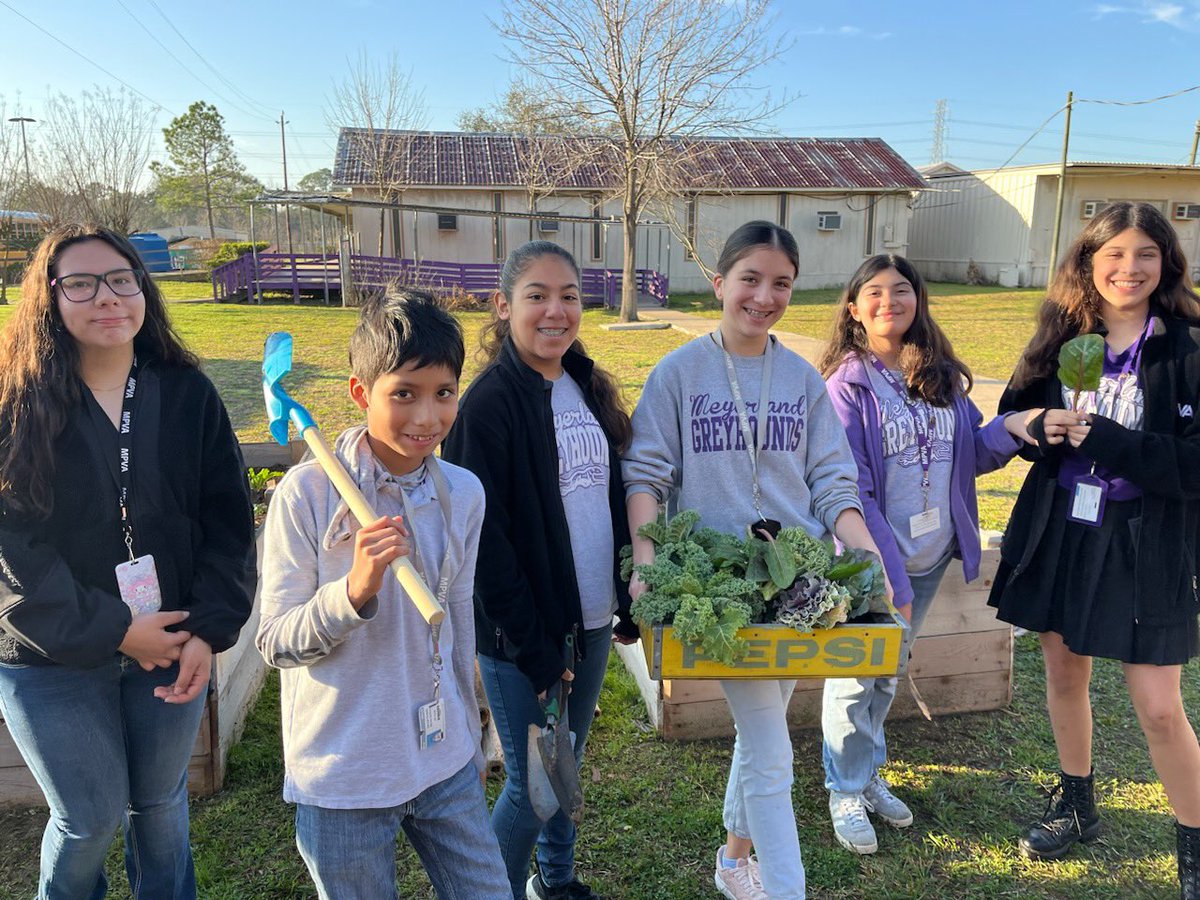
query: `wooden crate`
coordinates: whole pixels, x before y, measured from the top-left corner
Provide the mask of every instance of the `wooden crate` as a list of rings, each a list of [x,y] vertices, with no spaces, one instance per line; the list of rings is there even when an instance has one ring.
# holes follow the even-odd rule
[[[999,560],[999,549],[984,549],[980,577],[970,585],[964,583],[960,564],[951,563],[914,647],[910,673],[925,702],[934,715],[991,710],[1007,706],[1011,700],[1013,637],[1011,627],[995,618],[995,611],[985,604]],[[638,683],[652,723],[666,739],[702,739],[733,736],[733,722],[719,682],[699,680],[651,680],[642,646],[616,646],[623,662]],[[823,678],[799,679],[788,710],[789,725],[794,729],[820,727]],[[901,682],[890,718],[905,718],[921,714],[905,682]]]
[[[223,783],[229,750],[241,734],[250,707],[258,696],[266,671],[265,663],[253,644],[259,617],[259,596],[256,588],[253,610],[249,620],[242,630],[237,644],[215,658],[205,709],[189,765],[189,791],[196,796],[206,796],[219,791]],[[4,723],[0,717],[0,803],[28,805],[45,805],[41,790],[27,768]],[[259,549],[261,559],[261,535]]]

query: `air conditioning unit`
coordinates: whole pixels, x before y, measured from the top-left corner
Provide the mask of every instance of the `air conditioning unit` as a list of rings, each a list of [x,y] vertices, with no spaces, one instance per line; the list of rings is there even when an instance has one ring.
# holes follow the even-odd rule
[[[1176,220],[1195,220],[1200,219],[1200,203],[1177,203],[1173,205],[1173,218]]]
[[[1081,209],[1081,218],[1087,220],[1092,219],[1104,209],[1108,205],[1108,201],[1100,200],[1094,200],[1090,201],[1083,201]]]
[[[457,214],[438,214],[437,219],[437,228],[441,231],[457,231]]]
[[[817,231],[836,231],[841,229],[842,225],[842,217],[840,213],[835,211],[819,211],[817,214]]]
[[[557,220],[538,220],[538,231],[541,233],[558,233],[560,230],[560,222]]]

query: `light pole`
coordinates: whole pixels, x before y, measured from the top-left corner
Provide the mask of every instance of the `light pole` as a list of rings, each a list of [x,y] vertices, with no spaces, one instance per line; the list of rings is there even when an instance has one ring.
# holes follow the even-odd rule
[[[8,122],[19,123],[21,132],[25,171],[27,184],[31,180],[30,173],[27,142],[25,127],[25,123],[34,123],[38,120],[28,117],[19,116],[9,118]]]

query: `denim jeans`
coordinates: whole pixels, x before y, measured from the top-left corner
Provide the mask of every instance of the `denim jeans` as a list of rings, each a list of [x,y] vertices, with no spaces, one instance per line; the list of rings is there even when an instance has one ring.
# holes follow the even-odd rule
[[[898,679],[894,677],[854,679],[827,679],[824,686],[822,716],[824,766],[826,775],[825,784],[828,790],[859,795],[887,759],[884,724],[896,693]],[[910,626],[915,638],[919,633],[949,563],[949,558],[929,573],[910,578],[914,593]]]
[[[531,852],[536,842],[538,867],[545,883],[553,888],[570,882],[574,877],[575,824],[560,810],[544,826],[534,812],[528,794],[527,769],[528,725],[545,723],[530,680],[511,662],[480,655],[478,659],[482,681],[504,751],[507,781],[493,808],[492,823],[505,861],[513,898],[524,900]],[[568,721],[575,738],[574,750],[577,763],[581,763],[607,666],[611,642],[611,625],[583,632],[585,656],[575,670],[568,701]]]
[[[724,823],[728,832],[752,841],[759,861],[763,888],[771,900],[802,900],[805,896],[805,877],[792,800],[793,765],[794,753],[786,719],[786,711],[795,687],[795,680],[722,680],[721,684],[735,721],[736,737],[724,805]]]
[[[149,900],[196,898],[196,886],[188,837],[187,768],[204,708],[205,693],[186,705],[170,705],[152,696],[155,687],[175,682],[178,666],[145,672],[131,658],[115,657],[103,666],[86,670],[57,665],[25,666],[0,664],[0,707],[13,739],[46,798],[51,813],[42,840],[38,898],[42,900],[97,900],[106,894],[105,857],[117,829],[123,825],[126,869],[133,897]]]
[[[509,889],[496,841],[488,821],[486,800],[476,765],[471,761],[455,775],[430,787],[402,806],[374,809],[333,809],[297,803],[296,816],[296,843],[322,900],[384,900],[397,897],[395,847],[398,831],[403,829],[422,862],[439,900],[502,900]]]

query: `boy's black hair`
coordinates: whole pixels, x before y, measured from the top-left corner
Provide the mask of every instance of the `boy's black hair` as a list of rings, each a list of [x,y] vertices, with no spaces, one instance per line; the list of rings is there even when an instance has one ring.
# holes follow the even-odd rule
[[[380,376],[396,370],[412,360],[419,367],[445,365],[453,371],[456,379],[461,377],[465,354],[464,340],[460,324],[432,294],[408,288],[393,288],[363,305],[358,323],[349,341],[349,360],[352,374],[369,388]]]

